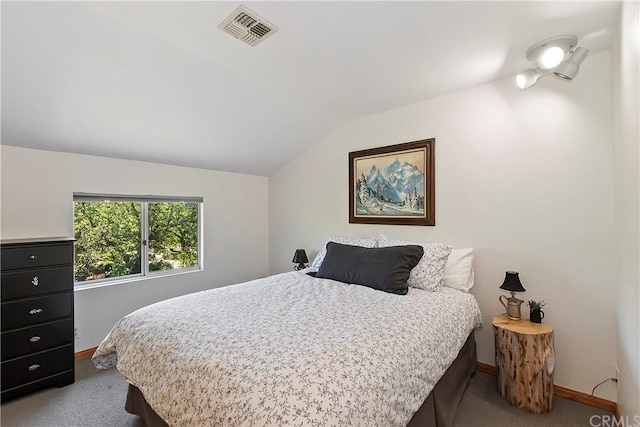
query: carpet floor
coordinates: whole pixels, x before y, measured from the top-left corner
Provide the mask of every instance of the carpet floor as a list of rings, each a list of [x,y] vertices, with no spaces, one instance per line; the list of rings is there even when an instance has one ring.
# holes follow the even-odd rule
[[[62,388],[51,388],[20,398],[5,403],[0,406],[0,419],[2,427],[144,427],[144,423],[136,416],[128,414],[124,409],[127,384],[116,370],[97,371],[91,363],[90,358],[76,362],[76,383]],[[523,427],[527,426],[546,427],[587,427],[591,425],[589,421],[592,416],[613,415],[608,412],[566,399],[554,396],[554,409],[551,413],[543,415],[530,414],[513,408],[497,394],[495,377],[478,371],[474,376],[460,406],[456,420],[455,427]]]

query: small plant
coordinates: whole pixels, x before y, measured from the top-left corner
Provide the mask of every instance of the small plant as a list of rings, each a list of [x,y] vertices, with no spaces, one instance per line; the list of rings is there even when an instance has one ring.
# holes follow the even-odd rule
[[[545,301],[537,301],[529,300],[528,303],[530,310],[539,310],[545,305]]]

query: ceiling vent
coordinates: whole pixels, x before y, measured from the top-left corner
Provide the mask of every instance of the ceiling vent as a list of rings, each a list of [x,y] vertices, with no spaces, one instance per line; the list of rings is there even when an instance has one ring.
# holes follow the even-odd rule
[[[279,30],[279,29],[243,6],[240,6],[222,22],[218,26],[219,29],[248,44],[251,46],[255,46]]]

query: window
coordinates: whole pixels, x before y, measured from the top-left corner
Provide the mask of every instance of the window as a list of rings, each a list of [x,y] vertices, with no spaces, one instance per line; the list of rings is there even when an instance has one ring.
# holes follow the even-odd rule
[[[201,216],[202,198],[106,195],[74,193],[74,232],[76,240],[75,251],[75,277],[76,285],[83,285],[97,281],[104,282],[116,279],[166,274],[173,272],[199,269],[201,265]]]

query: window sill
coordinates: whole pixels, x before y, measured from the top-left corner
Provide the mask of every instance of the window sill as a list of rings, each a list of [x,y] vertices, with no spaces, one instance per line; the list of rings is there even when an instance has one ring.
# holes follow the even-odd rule
[[[145,276],[133,276],[99,281],[92,283],[93,282],[84,283],[74,282],[74,291],[82,291],[90,289],[120,285],[130,283],[169,277],[179,275],[194,273],[203,271],[204,268],[198,267],[187,268],[176,271],[171,271],[159,272]]]

